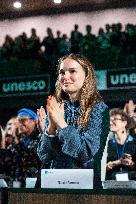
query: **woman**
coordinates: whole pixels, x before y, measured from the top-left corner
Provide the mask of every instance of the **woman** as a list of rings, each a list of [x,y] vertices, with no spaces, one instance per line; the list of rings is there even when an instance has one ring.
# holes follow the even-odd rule
[[[131,133],[136,139],[136,105],[133,100],[129,100],[128,103],[127,102],[124,106],[124,111],[133,119],[133,123],[134,123],[133,127],[130,132],[131,132]]]
[[[17,155],[17,150],[16,145],[18,144],[17,131],[18,125],[16,117],[11,117],[8,121],[4,130],[1,126],[1,129],[2,139],[0,153],[0,165],[1,163],[0,170],[0,174],[2,174],[4,175],[4,179],[10,184],[10,181],[12,181],[14,177],[16,170],[17,164],[18,166]]]
[[[119,178],[120,174],[127,173],[128,179],[134,179],[135,175],[134,176],[135,162],[136,146],[136,142],[134,138],[129,134],[129,130],[131,127],[132,122],[130,117],[123,110],[116,108],[117,109],[112,109],[110,112],[110,128],[112,132],[111,138],[109,139],[108,146],[108,153],[106,171],[107,169],[106,178],[106,179],[110,180],[114,179],[114,180]]]
[[[3,149],[10,149],[11,145],[13,144],[17,144],[18,142],[17,135],[18,129],[18,125],[16,117],[11,117],[8,121],[4,130],[2,127],[0,128],[1,130],[2,139],[1,144],[2,142],[1,147]]]
[[[109,125],[108,120],[109,117],[107,105],[105,105],[99,93],[96,88],[96,80],[94,71],[92,66],[87,59],[75,54],[71,54],[60,59],[58,66],[58,77],[56,85],[56,96],[49,96],[47,100],[47,117],[42,107],[38,112],[38,119],[40,126],[41,126],[44,117],[46,117],[46,126],[41,138],[38,149],[38,154],[41,160],[45,165],[46,168],[57,168],[61,169],[78,168],[97,168],[100,172],[100,162],[105,144],[108,132]]]

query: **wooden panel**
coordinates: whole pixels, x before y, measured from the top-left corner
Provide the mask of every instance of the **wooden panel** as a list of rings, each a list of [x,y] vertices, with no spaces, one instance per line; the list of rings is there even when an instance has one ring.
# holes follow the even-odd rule
[[[78,195],[80,194],[53,194],[37,193],[19,193],[9,192],[9,203],[12,204],[53,204],[122,204],[120,203],[127,204],[136,204],[136,196],[132,196],[114,195],[92,195],[84,194]]]

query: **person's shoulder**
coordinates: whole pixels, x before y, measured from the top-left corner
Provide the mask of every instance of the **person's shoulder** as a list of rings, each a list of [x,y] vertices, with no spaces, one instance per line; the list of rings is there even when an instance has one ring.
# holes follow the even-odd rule
[[[115,136],[112,131],[109,131],[108,138],[110,143],[112,141],[113,143]]]
[[[90,115],[92,121],[93,119],[96,120],[96,117],[100,119],[100,122],[102,119],[104,123],[105,120],[107,125],[109,125],[109,122],[107,124],[107,121],[109,121],[109,116],[109,112],[108,107],[104,102],[100,102],[98,103],[94,106]]]
[[[103,102],[99,102],[96,104],[95,105],[93,108],[93,111],[98,111],[103,112],[107,110],[108,110],[108,106],[102,101]]]
[[[135,143],[136,145],[136,138],[130,134],[128,136],[128,141],[131,142]]]

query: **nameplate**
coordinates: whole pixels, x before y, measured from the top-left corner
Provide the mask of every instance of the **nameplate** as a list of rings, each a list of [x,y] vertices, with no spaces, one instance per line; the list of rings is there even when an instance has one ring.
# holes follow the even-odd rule
[[[115,176],[117,181],[129,181],[128,174],[129,173],[116,173],[116,175]]]
[[[36,185],[37,178],[35,178],[27,177],[26,180],[26,188],[35,188],[35,183]]]
[[[41,188],[58,188],[75,189],[93,189],[93,178],[94,174],[93,169],[42,169],[41,172]]]
[[[106,189],[136,189],[136,181],[132,180],[128,181],[122,181],[110,180],[106,180],[108,181],[103,181],[103,188]]]
[[[5,180],[4,179],[0,179],[0,188],[7,188],[8,186]]]

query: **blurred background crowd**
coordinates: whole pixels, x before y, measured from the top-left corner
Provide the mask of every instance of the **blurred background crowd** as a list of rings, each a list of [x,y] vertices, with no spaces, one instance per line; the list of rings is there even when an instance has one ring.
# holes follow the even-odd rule
[[[56,33],[53,33],[52,28],[48,27],[46,36],[42,39],[40,39],[35,28],[31,28],[31,36],[27,38],[27,34],[24,32],[18,36],[13,39],[10,35],[6,35],[3,45],[0,48],[0,61],[1,67],[6,66],[5,64],[9,62],[13,64],[19,64],[21,59],[36,63],[34,67],[35,67],[41,71],[54,71],[57,60],[62,56],[69,53],[79,53],[87,57],[94,65],[96,69],[101,68],[101,69],[109,67],[132,67],[136,65],[136,46],[135,48],[136,40],[136,25],[132,24],[126,24],[124,29],[121,23],[117,23],[113,24],[107,24],[103,27],[99,28],[97,36],[92,33],[92,26],[88,23],[85,28],[86,32],[85,34],[81,34],[79,24],[75,24],[73,29],[70,33],[69,39],[66,34],[62,33],[59,29]]]

